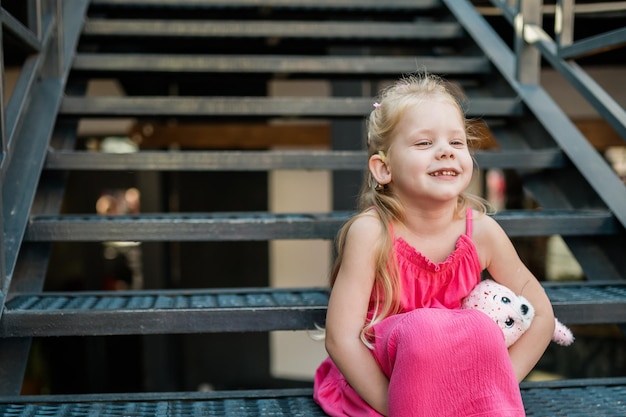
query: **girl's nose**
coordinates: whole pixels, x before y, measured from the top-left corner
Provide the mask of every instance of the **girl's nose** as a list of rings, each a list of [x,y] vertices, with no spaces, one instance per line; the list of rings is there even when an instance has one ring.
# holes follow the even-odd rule
[[[444,143],[440,144],[437,150],[437,157],[440,158],[454,158],[454,149],[447,141]]]

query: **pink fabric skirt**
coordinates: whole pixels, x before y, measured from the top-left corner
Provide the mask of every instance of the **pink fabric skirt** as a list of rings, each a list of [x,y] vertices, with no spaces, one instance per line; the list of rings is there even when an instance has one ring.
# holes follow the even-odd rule
[[[525,417],[519,386],[516,380],[500,328],[484,313],[473,310],[456,310],[423,308],[390,317],[375,326],[375,347],[372,352],[377,362],[390,381],[389,392],[389,417]],[[315,376],[314,399],[330,416],[345,417],[380,416],[350,386],[329,357],[320,365]]]

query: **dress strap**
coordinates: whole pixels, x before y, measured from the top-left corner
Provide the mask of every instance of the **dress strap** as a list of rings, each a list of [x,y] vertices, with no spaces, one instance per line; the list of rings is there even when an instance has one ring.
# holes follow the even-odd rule
[[[466,213],[466,235],[471,238],[472,237],[473,225],[473,211],[471,207],[468,207]]]
[[[396,236],[395,235],[395,231],[393,225],[394,224],[390,221],[388,224],[388,228],[390,237],[391,237],[392,241],[395,241]]]

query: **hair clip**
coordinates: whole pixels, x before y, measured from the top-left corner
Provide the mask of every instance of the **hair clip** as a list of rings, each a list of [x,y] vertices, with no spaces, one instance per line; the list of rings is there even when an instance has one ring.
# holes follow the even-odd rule
[[[381,105],[380,103],[376,102],[374,104],[373,102],[373,106],[375,109],[379,109]]]

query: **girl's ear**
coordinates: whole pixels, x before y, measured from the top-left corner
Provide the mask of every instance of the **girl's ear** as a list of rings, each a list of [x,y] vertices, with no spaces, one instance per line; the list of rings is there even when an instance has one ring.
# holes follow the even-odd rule
[[[384,153],[382,151],[378,153],[371,156],[368,163],[369,169],[377,183],[381,185],[385,185],[391,183],[391,172],[387,164],[387,160]]]

